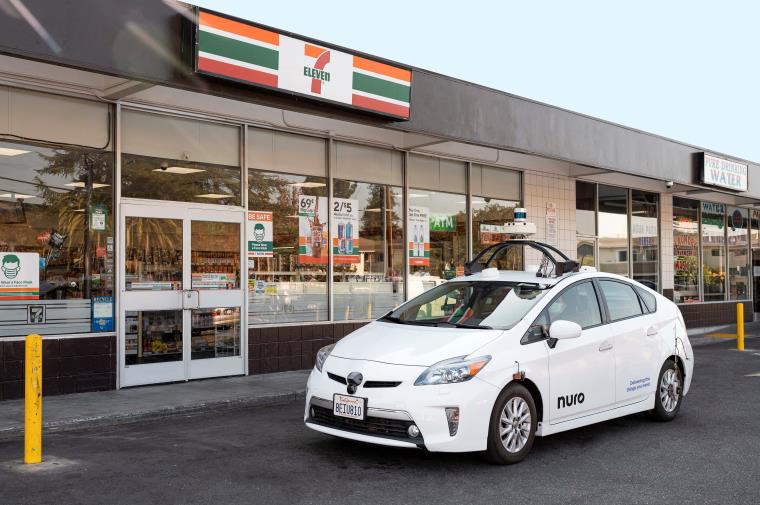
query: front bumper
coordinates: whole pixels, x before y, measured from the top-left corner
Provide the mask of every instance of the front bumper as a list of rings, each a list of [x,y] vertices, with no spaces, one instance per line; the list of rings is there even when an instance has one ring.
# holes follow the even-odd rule
[[[361,360],[351,360],[330,356],[321,372],[312,369],[307,385],[304,420],[308,427],[332,435],[371,443],[400,447],[423,447],[431,451],[450,452],[482,451],[486,449],[489,419],[493,405],[499,392],[497,388],[477,378],[458,384],[427,386],[413,386],[414,382],[426,367],[392,365]],[[359,371],[369,381],[401,382],[397,386],[371,388],[360,386],[353,396],[367,398],[367,421],[357,421],[333,416],[333,394],[347,394],[346,386],[328,376],[328,372],[344,378],[352,371]],[[458,407],[460,419],[456,435],[451,436],[445,411],[446,407]],[[419,437],[410,437],[406,429],[413,423],[421,430]]]

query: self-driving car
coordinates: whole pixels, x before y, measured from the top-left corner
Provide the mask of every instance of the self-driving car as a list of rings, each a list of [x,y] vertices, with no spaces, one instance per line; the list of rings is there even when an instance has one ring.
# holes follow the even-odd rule
[[[304,418],[307,427],[337,437],[397,447],[416,447],[435,452],[482,451],[493,463],[508,464],[520,461],[530,452],[535,438],[640,412],[649,412],[654,420],[671,421],[678,413],[692,379],[694,357],[680,310],[671,301],[635,280],[582,267],[552,246],[528,240],[510,240],[488,248],[466,266],[466,274],[430,289],[319,352],[307,384]],[[526,263],[536,255],[541,263],[524,271],[502,271],[494,266],[518,247]]]

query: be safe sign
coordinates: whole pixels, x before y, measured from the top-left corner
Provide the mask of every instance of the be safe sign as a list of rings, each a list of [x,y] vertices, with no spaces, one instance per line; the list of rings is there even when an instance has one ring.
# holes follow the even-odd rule
[[[705,153],[703,154],[702,175],[702,180],[703,184],[721,187],[738,191],[747,191],[748,187],[748,165],[739,163]]]

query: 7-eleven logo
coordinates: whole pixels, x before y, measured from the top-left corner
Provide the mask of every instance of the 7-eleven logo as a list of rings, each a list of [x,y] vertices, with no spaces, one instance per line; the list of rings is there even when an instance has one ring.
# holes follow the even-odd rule
[[[320,47],[309,44],[304,44],[304,54],[309,57],[316,59],[312,67],[304,66],[304,75],[311,78],[311,93],[321,94],[322,82],[330,82],[330,73],[325,71],[325,67],[330,61],[330,51]]]

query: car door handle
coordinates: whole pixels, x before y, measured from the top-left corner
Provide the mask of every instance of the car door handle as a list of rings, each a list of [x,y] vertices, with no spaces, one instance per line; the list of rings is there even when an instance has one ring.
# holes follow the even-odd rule
[[[610,350],[613,348],[613,343],[609,342],[604,342],[600,345],[599,350],[601,352],[602,352]]]
[[[646,336],[656,336],[658,333],[658,329],[654,327],[649,327],[646,334],[648,335]]]

